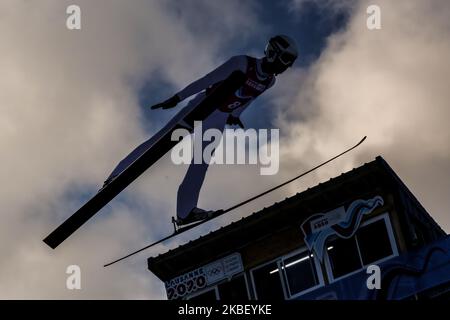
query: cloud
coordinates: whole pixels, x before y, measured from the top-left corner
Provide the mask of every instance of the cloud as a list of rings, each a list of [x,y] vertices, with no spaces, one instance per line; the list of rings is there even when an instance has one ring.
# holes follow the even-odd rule
[[[228,1],[220,4],[213,1],[177,1],[133,1],[132,5],[123,1],[77,1],[82,10],[82,31],[68,31],[65,27],[65,10],[71,1],[4,1],[0,5],[0,48],[2,55],[0,62],[0,147],[2,151],[0,198],[1,207],[0,242],[0,298],[45,298],[78,299],[165,298],[160,281],[146,270],[145,258],[157,252],[162,252],[196,236],[188,234],[173,242],[106,269],[102,265],[126,253],[125,249],[137,249],[171,231],[170,212],[175,212],[176,189],[187,167],[172,165],[167,157],[149,170],[89,223],[56,250],[48,249],[41,240],[92,195],[120,159],[149,135],[143,122],[144,112],[138,103],[137,92],[143,82],[153,78],[163,81],[174,92],[237,52],[234,40],[258,38],[259,26],[255,2]],[[438,222],[448,231],[450,227],[448,215],[449,165],[448,93],[450,43],[448,18],[450,9],[446,1],[417,1],[376,1],[382,8],[382,31],[369,31],[365,26],[365,9],[370,3],[364,0],[354,6],[348,26],[329,38],[327,46],[315,64],[305,69],[297,68],[279,77],[276,85],[267,96],[278,107],[274,123],[282,135],[280,173],[276,176],[260,176],[258,167],[228,166],[211,166],[200,197],[200,207],[227,207],[290,177],[351,145],[364,135],[370,137],[358,151],[284,189],[263,198],[222,219],[222,223],[239,218],[318,182],[327,180],[380,154],[384,156]],[[71,264],[79,264],[82,271],[82,291],[70,291],[65,288],[66,267]],[[205,225],[200,231],[205,231],[216,225]],[[323,0],[321,6],[336,3]]]
[[[437,221],[445,230],[450,231],[450,219],[448,213],[450,205],[447,195],[449,189],[450,131],[447,123],[450,116],[448,105],[450,95],[447,85],[450,81],[450,65],[447,60],[450,55],[450,24],[447,18],[450,11],[450,5],[445,1],[375,1],[382,11],[382,30],[371,31],[366,28],[366,8],[374,2],[360,1],[346,28],[330,37],[319,59],[309,69],[291,73],[289,81],[296,84],[287,88],[276,88],[275,98],[281,108],[277,118],[277,125],[287,138],[282,146],[286,156],[280,168],[288,168],[301,165],[309,166],[336,153],[368,134],[368,139],[364,146],[354,153],[317,173],[317,181],[323,181],[373,159],[379,154],[383,156]]]

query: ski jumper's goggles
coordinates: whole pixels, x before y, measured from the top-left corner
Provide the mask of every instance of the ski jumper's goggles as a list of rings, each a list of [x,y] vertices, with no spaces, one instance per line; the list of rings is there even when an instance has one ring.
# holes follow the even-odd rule
[[[281,63],[286,66],[290,66],[293,64],[297,57],[298,56],[294,54],[287,51],[281,47],[281,45],[273,41],[271,41],[267,44],[266,51],[266,55],[267,59],[269,62],[273,62],[277,60]],[[276,40],[280,41],[280,38]]]

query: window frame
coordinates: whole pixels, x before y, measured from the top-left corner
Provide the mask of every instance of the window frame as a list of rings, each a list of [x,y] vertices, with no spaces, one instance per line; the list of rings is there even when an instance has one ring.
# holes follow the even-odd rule
[[[255,300],[258,300],[258,294],[256,288],[254,279],[253,272],[271,263],[276,262],[281,283],[284,297],[285,300],[290,300],[315,290],[325,285],[325,280],[323,274],[322,267],[312,252],[309,251],[306,246],[303,246],[288,253],[289,254],[282,255],[274,259],[268,261],[249,270],[250,277],[251,281],[251,285],[254,295]],[[310,252],[314,261],[315,270],[319,283],[314,286],[292,295],[291,294],[287,277],[286,272],[284,266],[284,261],[294,256],[305,252]]]
[[[253,272],[270,264],[276,261],[277,267],[280,271],[281,265],[281,257],[277,257],[277,258],[267,261],[262,264],[255,267],[249,270],[251,282],[251,284],[254,295],[255,300],[259,300],[258,298],[258,294],[256,288],[254,279]],[[282,276],[281,272],[277,272],[280,279],[281,284],[284,297],[285,300],[287,300],[286,293],[286,289],[283,277]]]
[[[325,283],[322,270],[320,263],[316,258],[313,253],[308,250],[306,246],[304,246],[295,250],[290,253],[280,257],[281,266],[282,274],[286,283],[285,282],[287,300],[293,299],[322,287]],[[303,252],[308,252],[311,256],[314,262],[315,271],[317,276],[318,282],[315,286],[309,288],[291,295],[288,278],[286,272],[286,268],[284,268],[284,261],[298,254],[305,253]]]
[[[219,300],[221,300],[220,293],[218,286],[221,284],[231,281],[236,278],[237,278],[243,275],[246,288],[247,296],[248,300],[251,301],[251,297],[249,284],[246,272],[245,271],[238,274],[234,275],[230,278],[223,281],[221,281],[215,285],[217,288],[217,293],[219,297]]]
[[[392,226],[390,219],[389,212],[385,212],[377,216],[369,219],[361,223],[358,229],[367,225],[371,224],[380,220],[384,220],[390,244],[391,244],[392,254],[379,260],[378,260],[366,265],[363,262],[357,236],[356,233],[359,231],[356,231],[354,235],[358,251],[358,255],[361,265],[361,267],[351,272],[336,278],[334,278],[329,255],[328,254],[328,250],[326,250],[324,261],[325,268],[330,285],[331,284],[353,275],[364,270],[367,266],[382,263],[397,256],[398,256],[398,249],[397,244]],[[327,242],[325,246],[328,246]]]

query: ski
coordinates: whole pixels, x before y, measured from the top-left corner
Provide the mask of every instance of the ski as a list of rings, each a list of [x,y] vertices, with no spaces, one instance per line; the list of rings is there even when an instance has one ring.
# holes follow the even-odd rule
[[[104,267],[108,267],[109,266],[125,259],[138,253],[156,245],[176,236],[196,227],[200,225],[225,213],[224,210],[218,210],[212,214],[212,217],[187,225],[183,227],[176,228],[174,232],[171,234],[148,245],[123,257],[104,265]]]
[[[301,173],[293,178],[290,179],[263,192],[237,204],[232,206],[227,209],[223,210],[219,210],[213,213],[211,217],[185,226],[178,229],[175,226],[175,231],[171,234],[146,246],[127,255],[104,265],[104,267],[107,267],[128,258],[154,246],[187,231],[229,212],[238,208],[261,197],[282,187],[306,175],[319,168],[340,157],[356,148],[360,145],[366,140],[367,136],[364,136],[358,143],[349,148],[335,156],[306,171]]]
[[[241,87],[245,80],[245,76],[243,72],[235,71],[230,76],[214,89],[189,113],[162,136],[159,140],[109,183],[105,186],[76,212],[66,220],[43,240],[47,245],[54,249],[64,241],[106,205],[151,166],[166,154],[179,141],[171,141],[172,132],[180,128],[185,128],[186,124],[192,128],[195,120],[202,120],[208,117],[214,110],[213,105],[215,101],[222,101],[228,95]]]

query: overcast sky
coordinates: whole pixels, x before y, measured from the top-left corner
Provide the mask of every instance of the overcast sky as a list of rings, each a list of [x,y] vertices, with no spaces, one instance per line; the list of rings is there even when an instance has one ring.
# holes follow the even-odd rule
[[[146,269],[146,259],[227,223],[372,160],[378,155],[382,155],[445,231],[450,232],[450,130],[449,126],[450,76],[450,3],[445,0],[337,1],[326,0],[246,1],[238,0],[216,1],[203,0],[161,1],[80,0],[76,1],[44,0],[39,1],[1,0],[0,5],[0,145],[2,152],[0,171],[0,298],[39,299],[165,299],[163,284]],[[235,54],[261,56],[266,40],[276,33],[286,33],[298,40],[301,56],[296,66],[278,78],[276,86],[255,102],[241,117],[247,127],[280,129],[281,160],[279,173],[274,176],[261,176],[256,166],[212,166],[208,172],[199,203],[201,207],[218,209],[230,206],[320,162],[367,135],[368,139],[360,149],[309,176],[226,217],[126,261],[105,269],[104,264],[171,232],[170,217],[175,214],[176,191],[187,167],[173,165],[167,155],[55,251],[50,249],[41,240],[94,194],[119,160],[164,125],[177,110],[151,111],[145,107],[168,97]],[[82,273],[82,290],[66,290],[66,267],[72,264],[80,265]],[[66,28],[66,6],[78,4],[82,12],[82,30],[70,31]],[[366,26],[368,4],[378,4],[382,11],[382,30],[370,31]]]

